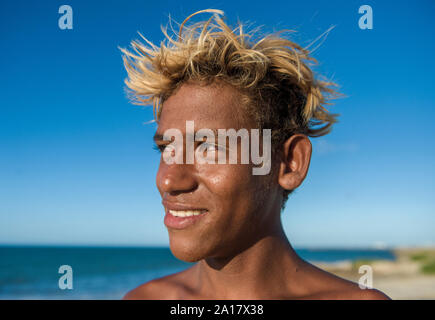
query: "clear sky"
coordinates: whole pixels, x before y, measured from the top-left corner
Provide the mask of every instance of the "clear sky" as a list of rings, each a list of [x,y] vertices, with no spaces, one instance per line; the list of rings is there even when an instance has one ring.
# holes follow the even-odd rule
[[[0,55],[0,243],[43,244],[168,245],[167,235],[163,222],[163,211],[154,182],[160,155],[151,147],[155,124],[143,124],[152,119],[151,108],[130,105],[125,94],[123,81],[126,76],[118,46],[128,47],[131,40],[138,39],[138,30],[157,45],[162,38],[159,26],[167,23],[169,14],[179,23],[190,13],[207,8],[223,9],[230,24],[241,21],[263,26],[263,32],[285,29],[296,29],[293,39],[304,47],[332,25],[337,26],[313,55],[321,62],[315,70],[339,83],[346,98],[340,99],[331,110],[341,114],[340,122],[329,136],[312,140],[314,148],[310,171],[304,183],[290,198],[283,216],[284,227],[291,242],[298,247],[312,247],[435,244],[435,159],[434,138],[435,94],[433,76],[435,72],[434,1],[251,1],[71,1],[0,1],[1,50]],[[73,7],[73,30],[60,30],[58,9],[63,3]],[[373,8],[373,30],[360,30],[358,8],[366,3]]]

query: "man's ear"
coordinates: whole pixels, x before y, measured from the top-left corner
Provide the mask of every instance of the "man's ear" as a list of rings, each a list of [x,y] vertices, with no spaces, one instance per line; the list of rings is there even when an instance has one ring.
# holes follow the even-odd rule
[[[282,147],[282,152],[280,162],[278,181],[282,188],[289,190],[295,190],[303,181],[307,174],[310,162],[312,150],[312,146],[308,137],[302,134],[297,134],[292,136],[287,140],[285,142]]]

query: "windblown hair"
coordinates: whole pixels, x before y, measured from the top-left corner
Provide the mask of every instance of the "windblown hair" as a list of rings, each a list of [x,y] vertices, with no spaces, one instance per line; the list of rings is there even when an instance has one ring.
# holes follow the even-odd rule
[[[252,40],[253,34],[244,31],[244,26],[240,23],[233,31],[221,18],[222,10],[209,9],[196,12],[184,20],[175,39],[167,34],[167,27],[161,29],[166,38],[158,47],[141,35],[146,44],[136,41],[132,42],[133,53],[122,48],[124,64],[129,76],[125,81],[134,103],[144,105],[153,105],[155,120],[158,121],[164,101],[168,98],[183,84],[190,81],[209,83],[221,81],[234,87],[242,94],[241,104],[256,121],[260,129],[267,128],[272,129],[272,144],[274,151],[293,134],[301,133],[311,137],[326,135],[336,121],[337,114],[330,114],[325,106],[338,94],[333,88],[336,84],[321,80],[315,76],[309,65],[315,64],[316,60],[309,56],[310,52],[297,44],[283,37],[281,32],[268,35],[257,41]],[[208,21],[196,23],[186,28],[185,23],[193,16],[203,12],[209,12],[214,14]]]

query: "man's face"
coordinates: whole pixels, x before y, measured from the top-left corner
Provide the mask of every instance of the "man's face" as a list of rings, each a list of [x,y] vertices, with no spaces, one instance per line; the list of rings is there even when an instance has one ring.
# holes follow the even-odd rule
[[[168,229],[171,250],[175,256],[184,261],[196,261],[210,257],[225,257],[238,252],[253,243],[269,228],[275,223],[280,205],[278,184],[272,180],[271,175],[252,175],[252,164],[228,164],[200,164],[195,160],[193,164],[168,164],[161,158],[156,183],[160,193],[165,210],[165,223]],[[163,105],[156,136],[163,135],[167,129],[177,129],[181,131],[186,141],[186,121],[194,121],[195,131],[205,128],[214,130],[221,129],[247,129],[256,128],[254,122],[244,114],[245,110],[241,105],[241,98],[237,90],[229,86],[202,86],[195,84],[184,84],[176,93],[167,99]],[[186,218],[174,216],[170,210],[176,214],[192,211],[200,214]],[[159,140],[155,142],[162,148],[170,142]],[[213,148],[206,152],[215,152]],[[184,153],[187,148],[183,145]]]

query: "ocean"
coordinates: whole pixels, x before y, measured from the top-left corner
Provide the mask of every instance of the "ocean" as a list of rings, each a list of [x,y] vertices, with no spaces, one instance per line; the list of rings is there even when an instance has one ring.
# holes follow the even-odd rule
[[[164,276],[188,268],[191,264],[180,261],[173,256],[168,248],[138,247],[133,248],[117,247],[35,247],[1,246],[0,251],[0,299],[121,299],[125,293],[143,283],[155,278]],[[297,253],[305,260],[313,262],[328,262],[351,261],[359,259],[381,259],[394,260],[395,256],[392,251],[384,249],[296,249]],[[69,265],[72,270],[72,289],[59,289],[59,279],[64,275],[58,271],[61,265]]]

